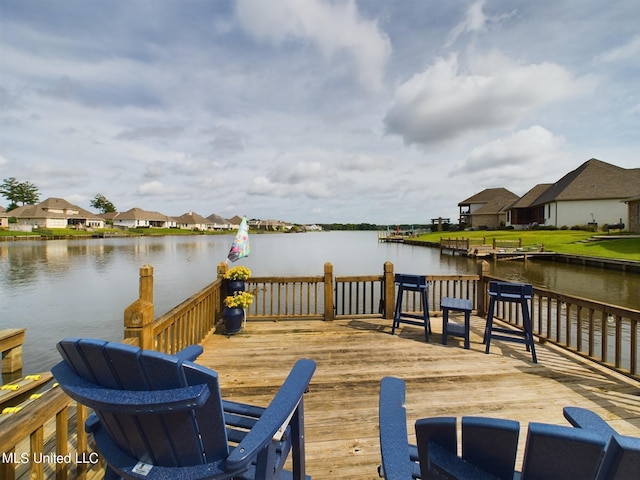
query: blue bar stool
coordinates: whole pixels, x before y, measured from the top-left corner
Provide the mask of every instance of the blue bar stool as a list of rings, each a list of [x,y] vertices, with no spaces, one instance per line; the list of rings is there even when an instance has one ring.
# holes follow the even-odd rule
[[[424,325],[425,331],[425,340],[429,342],[429,334],[431,331],[427,295],[427,286],[426,276],[416,275],[395,274],[395,282],[398,287],[393,324],[391,334],[394,335],[396,327],[399,327],[400,323],[404,323],[421,326]],[[419,292],[423,311],[419,314],[402,311],[402,305],[405,291]]]
[[[525,344],[527,349],[532,355],[533,363],[537,363],[535,348],[532,331],[532,325],[528,302],[532,298],[533,292],[533,287],[529,284],[519,284],[507,282],[490,281],[489,286],[489,294],[490,300],[486,325],[483,342],[486,346],[485,353],[489,353],[491,339],[495,339]],[[493,317],[495,310],[495,306],[498,301],[515,303],[519,303],[522,309],[523,325],[522,331],[508,328],[501,328],[493,326]]]

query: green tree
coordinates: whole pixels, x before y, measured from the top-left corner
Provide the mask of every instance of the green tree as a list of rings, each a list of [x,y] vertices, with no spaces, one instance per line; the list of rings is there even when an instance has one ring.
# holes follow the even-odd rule
[[[14,177],[10,177],[3,180],[3,182],[0,186],[0,192],[10,203],[6,210],[12,210],[18,207],[20,202],[23,205],[33,205],[39,202],[39,196],[38,187],[28,181],[20,182]]]
[[[90,203],[90,206],[98,210],[102,213],[116,212],[117,210],[114,204],[107,199],[102,193],[98,193]]]

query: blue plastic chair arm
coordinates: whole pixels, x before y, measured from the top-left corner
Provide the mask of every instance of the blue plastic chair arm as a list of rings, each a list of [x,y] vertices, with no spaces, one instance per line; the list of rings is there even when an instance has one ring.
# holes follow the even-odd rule
[[[316,365],[313,360],[303,359],[297,361],[287,378],[262,415],[252,428],[227,458],[227,470],[240,470],[250,463],[255,457],[272,439],[275,434],[295,410],[300,402],[315,371]]]
[[[184,348],[175,354],[174,356],[182,360],[185,360],[193,362],[201,355],[203,351],[203,347],[199,345],[194,344]]]
[[[393,377],[384,377],[381,382],[379,402],[380,443],[382,458],[382,469],[381,474],[388,480],[406,480],[412,478],[413,463],[410,458],[406,420],[406,405],[405,401],[406,391],[404,380]]]
[[[64,361],[52,368],[52,373],[64,391],[72,398],[96,410],[124,413],[140,413],[159,414],[181,411],[201,407],[211,395],[207,384],[166,390],[148,391],[141,391],[119,390],[102,387],[87,381],[76,375],[73,371]]]
[[[586,429],[597,433],[608,439],[612,436],[618,434],[615,430],[607,424],[605,420],[595,413],[587,409],[579,407],[564,407],[563,414],[568,421],[575,427]]]

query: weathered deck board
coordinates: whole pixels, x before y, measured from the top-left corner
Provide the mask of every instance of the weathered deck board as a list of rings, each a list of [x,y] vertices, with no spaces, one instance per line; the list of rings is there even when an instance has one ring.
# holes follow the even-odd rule
[[[463,350],[461,338],[450,338],[447,346],[441,345],[441,319],[432,317],[433,332],[428,345],[424,341],[424,331],[419,327],[403,325],[396,336],[390,336],[391,322],[378,319],[341,320],[332,322],[312,321],[250,321],[242,332],[230,338],[218,334],[208,337],[203,344],[205,350],[197,362],[219,371],[222,389],[226,398],[263,405],[267,404],[297,358],[308,357],[317,361],[317,369],[305,400],[307,461],[307,472],[315,479],[375,479],[380,461],[378,433],[378,406],[379,384],[383,375],[401,376],[407,383],[408,428],[411,435],[415,419],[427,416],[481,415],[515,419],[521,421],[520,462],[528,422],[535,421],[568,425],[561,414],[563,405],[577,405],[592,409],[604,417],[621,433],[640,437],[640,383],[596,365],[585,362],[577,356],[548,345],[536,344],[539,364],[533,364],[523,345],[493,341],[490,355],[485,355],[481,336],[485,320],[472,316],[471,350]]]

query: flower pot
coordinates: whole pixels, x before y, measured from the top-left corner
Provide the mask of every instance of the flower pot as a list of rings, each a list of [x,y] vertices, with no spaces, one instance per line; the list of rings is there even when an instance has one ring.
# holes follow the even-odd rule
[[[226,307],[223,312],[223,319],[225,327],[225,333],[229,335],[239,332],[241,329],[243,324],[245,313],[243,308],[239,307],[229,308],[231,307]]]
[[[244,280],[227,280],[227,289],[228,295],[232,295],[236,292],[244,291],[245,289],[245,284]]]

